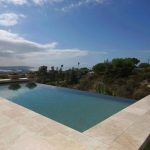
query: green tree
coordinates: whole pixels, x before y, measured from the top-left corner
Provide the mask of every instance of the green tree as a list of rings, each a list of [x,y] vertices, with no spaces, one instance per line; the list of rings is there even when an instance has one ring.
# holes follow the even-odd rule
[[[150,67],[150,64],[146,63],[141,63],[140,65],[139,63],[139,68],[146,68]]]
[[[39,68],[37,72],[37,81],[41,83],[46,83],[48,75],[47,68],[47,66],[43,66],[39,67]]]
[[[112,62],[112,69],[113,75],[115,75],[117,77],[127,77],[132,74],[134,69],[135,69],[137,65],[140,61],[138,59],[134,58],[116,58],[118,59],[113,59]]]
[[[78,64],[78,68],[79,70],[80,63],[79,61]]]

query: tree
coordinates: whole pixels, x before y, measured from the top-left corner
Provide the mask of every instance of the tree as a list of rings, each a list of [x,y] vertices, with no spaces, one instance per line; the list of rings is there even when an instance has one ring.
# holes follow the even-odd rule
[[[136,66],[140,61],[138,59],[134,58],[116,58],[118,59],[113,59],[112,61],[112,65],[113,69],[112,67],[113,74],[117,77],[127,77],[132,74],[133,70],[137,67]]]
[[[150,64],[146,63],[143,63],[139,64],[139,67],[142,68],[146,68],[150,67]]]
[[[79,71],[81,76],[84,75],[86,75],[89,71],[89,69],[85,67],[84,68],[80,68]]]
[[[39,68],[37,72],[37,81],[41,83],[46,83],[48,75],[47,68],[47,66],[43,66],[39,67]]]
[[[96,64],[94,67],[93,65],[93,71],[98,74],[101,75],[102,75],[106,72],[107,68],[107,67],[106,63],[98,63],[100,64]]]
[[[70,71],[70,75],[69,73],[70,77],[70,82],[71,84],[75,84],[78,83],[78,74],[77,70],[74,69],[76,68],[72,68]]]
[[[59,77],[62,82],[64,79],[63,66],[62,64],[61,67],[59,71]]]
[[[61,69],[62,69],[64,65],[61,65]]]
[[[146,63],[143,63],[139,64],[140,61],[136,58],[116,58],[111,61],[105,60],[104,62],[96,64],[97,65],[93,66],[93,71],[91,71],[87,68],[79,68],[80,62],[78,62],[78,67],[66,70],[63,70],[64,65],[60,65],[59,69],[57,66],[55,69],[53,65],[49,71],[47,71],[47,66],[41,66],[37,72],[36,71],[36,76],[38,80],[38,82],[61,86],[77,88],[79,89],[92,91],[115,96],[119,96],[128,98],[137,99],[137,100],[149,94],[150,90],[149,86],[150,84],[150,65]]]
[[[80,63],[79,61],[78,64],[78,68],[79,70]]]

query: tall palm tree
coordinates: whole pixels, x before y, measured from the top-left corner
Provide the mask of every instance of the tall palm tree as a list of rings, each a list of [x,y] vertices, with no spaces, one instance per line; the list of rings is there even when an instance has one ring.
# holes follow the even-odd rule
[[[63,69],[64,65],[62,63],[61,67],[61,71]]]
[[[79,70],[80,63],[79,61],[78,64],[78,68]]]

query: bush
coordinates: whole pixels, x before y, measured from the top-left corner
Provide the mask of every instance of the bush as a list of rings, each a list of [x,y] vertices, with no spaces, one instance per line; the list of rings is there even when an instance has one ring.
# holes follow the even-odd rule
[[[150,94],[150,88],[146,87],[141,88],[143,87],[140,88],[135,90],[135,92],[133,94],[133,98],[137,100],[139,100],[144,97]]]
[[[92,84],[92,80],[91,80],[87,77],[83,78],[82,78],[79,83],[78,88],[82,90],[89,90],[90,89]]]
[[[97,84],[96,85],[96,92],[106,95],[114,95],[114,93],[110,87],[110,86],[105,85],[101,83],[102,84],[99,83]]]
[[[0,79],[8,79],[9,78],[8,75],[4,74],[1,74],[0,77]]]
[[[17,80],[21,77],[17,74],[15,73],[11,74],[10,73],[9,78],[12,80]]]

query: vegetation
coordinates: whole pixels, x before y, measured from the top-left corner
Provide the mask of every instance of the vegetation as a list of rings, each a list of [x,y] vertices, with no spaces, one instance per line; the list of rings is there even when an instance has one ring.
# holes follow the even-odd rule
[[[150,141],[145,147],[143,150],[150,150]]]
[[[98,64],[93,67],[94,72],[96,73],[99,79],[99,90],[104,94],[108,94],[112,95],[119,96],[136,99],[139,99],[149,94],[150,92],[150,88],[148,87],[150,80],[150,65],[148,64],[139,64],[140,61],[138,59],[134,58],[124,58],[126,59],[121,58],[119,59],[114,59],[110,62],[106,61],[103,63]]]
[[[11,73],[9,76],[10,79],[13,80],[17,80],[21,77],[16,73]]]
[[[141,150],[150,150],[150,134],[143,144],[140,149]]]
[[[48,70],[47,66],[43,66],[39,67],[39,69],[34,75],[37,82],[47,84],[72,88],[76,88],[82,90],[91,91],[109,95],[118,96],[135,99],[138,100],[149,94],[150,94],[150,64],[146,63],[141,63],[139,62],[141,61],[136,58],[118,58],[111,61],[106,60],[102,63],[96,64],[91,70],[87,68],[79,68],[80,63],[78,61],[78,68],[74,68],[66,70],[63,70],[63,65],[60,66],[60,68],[52,66],[50,70]]]
[[[39,67],[38,71],[34,72],[29,72],[26,76],[29,80],[29,84],[25,85],[30,88],[34,88],[36,85],[33,83],[36,82],[57,86],[59,86],[71,88],[75,88],[81,90],[90,91],[108,95],[118,96],[138,100],[150,94],[150,64],[148,63],[141,63],[139,62],[141,61],[136,58],[117,58],[110,61],[107,60],[101,63],[96,64],[92,69],[84,68],[80,68],[80,62],[78,62],[77,66],[79,67],[65,70],[63,65],[59,66],[61,67],[56,67],[52,66],[49,70],[47,66],[43,66]],[[14,73],[10,75],[6,74],[2,74],[0,77],[2,78],[6,78],[11,77],[12,80],[14,80],[21,76],[21,77],[25,77],[25,74],[20,74],[18,75]],[[17,88],[16,84],[14,87],[17,89],[19,86]]]
[[[63,66],[62,64],[60,68],[54,68],[53,65],[49,71],[47,68],[47,66],[42,66],[38,68],[40,69],[36,72],[35,73],[36,80],[37,82],[51,84],[51,85],[64,86],[70,87],[72,85],[76,85],[78,83],[82,76],[87,74],[89,70],[90,69],[85,68],[81,68],[81,69],[74,68],[63,71]]]
[[[9,78],[7,74],[0,74],[0,79],[8,79]]]

